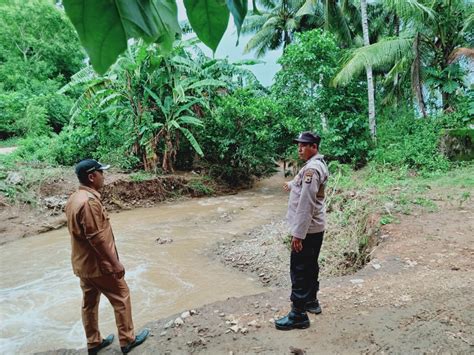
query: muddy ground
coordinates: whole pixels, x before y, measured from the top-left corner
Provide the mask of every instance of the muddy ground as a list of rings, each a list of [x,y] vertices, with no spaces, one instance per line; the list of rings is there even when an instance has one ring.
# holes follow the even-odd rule
[[[386,225],[379,231],[378,245],[372,250],[370,263],[357,273],[349,276],[323,279],[319,297],[324,311],[320,316],[310,315],[311,325],[310,329],[284,332],[274,329],[274,320],[286,314],[289,308],[288,250],[282,241],[285,231],[284,227],[276,220],[216,247],[217,259],[229,265],[260,279],[269,289],[267,293],[218,302],[193,310],[184,310],[179,314],[147,324],[152,336],[133,352],[139,354],[291,354],[352,354],[356,353],[415,354],[474,354],[474,265],[474,204],[471,199],[461,206],[442,199],[438,203],[438,212],[415,211],[410,215],[397,215],[399,222]],[[85,354],[85,350],[60,349],[48,354]],[[119,346],[116,340],[103,354],[119,354]]]

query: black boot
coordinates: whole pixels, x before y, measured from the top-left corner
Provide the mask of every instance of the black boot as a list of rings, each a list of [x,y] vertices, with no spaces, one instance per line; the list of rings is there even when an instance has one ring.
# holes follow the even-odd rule
[[[314,314],[321,314],[322,312],[322,310],[318,300],[316,298],[316,300],[306,303],[305,308],[306,311],[311,313]]]
[[[276,329],[281,330],[304,329],[310,327],[310,322],[308,317],[306,311],[295,308],[292,308],[288,315],[282,318],[275,321],[275,325]]]

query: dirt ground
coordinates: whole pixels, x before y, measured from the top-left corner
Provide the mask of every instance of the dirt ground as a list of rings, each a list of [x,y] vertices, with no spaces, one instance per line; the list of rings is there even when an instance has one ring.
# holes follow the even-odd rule
[[[274,328],[274,320],[286,314],[289,308],[289,290],[284,281],[266,293],[214,303],[147,324],[152,336],[133,352],[139,354],[291,354],[351,354],[355,353],[406,354],[463,354],[474,353],[474,246],[474,203],[470,201],[462,206],[446,203],[441,204],[438,212],[399,216],[400,222],[387,225],[382,228],[379,245],[373,250],[370,263],[354,275],[322,280],[319,297],[323,308],[322,315],[310,315],[311,327],[305,330],[279,331]],[[60,349],[48,354],[84,354],[84,350]],[[119,346],[116,342],[100,353],[119,354]],[[254,241],[254,248],[259,248],[260,239],[254,237],[258,231],[247,238]],[[247,272],[259,273],[258,269],[246,268]],[[267,283],[266,278],[260,277],[263,284]],[[288,259],[277,262],[289,263]],[[238,260],[233,264],[238,267]]]

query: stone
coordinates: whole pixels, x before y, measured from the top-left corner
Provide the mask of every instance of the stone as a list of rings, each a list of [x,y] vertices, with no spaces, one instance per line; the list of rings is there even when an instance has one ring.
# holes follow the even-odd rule
[[[381,265],[376,263],[372,264],[372,266],[375,270],[379,270],[381,267]]]
[[[253,320],[249,322],[246,324],[249,326],[256,326],[257,325],[257,321],[255,320]]]
[[[177,328],[178,327],[184,324],[183,318],[182,320],[180,317],[179,317],[174,320],[174,324]]]
[[[240,330],[243,335],[244,333],[244,335],[248,333],[248,329],[247,328],[243,328]]]
[[[164,325],[164,329],[167,329],[173,326],[174,324],[174,322],[175,321],[171,320]]]
[[[240,329],[240,327],[238,325],[234,325],[229,328],[229,329],[233,331],[235,333],[237,333]]]
[[[24,178],[20,173],[16,172],[9,172],[5,181],[8,185],[17,185],[21,184],[24,180]]]
[[[364,283],[364,280],[362,279],[351,279],[350,282],[355,285]]]
[[[182,319],[185,319],[191,316],[190,312],[188,311],[186,311],[182,313],[181,316]]]

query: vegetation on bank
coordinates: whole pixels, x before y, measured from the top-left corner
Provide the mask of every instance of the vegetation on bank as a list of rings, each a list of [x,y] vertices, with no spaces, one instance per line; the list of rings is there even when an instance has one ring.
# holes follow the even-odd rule
[[[286,1],[256,2],[261,11],[254,11],[243,23],[243,31],[256,33],[247,47],[263,53],[283,45],[285,50],[279,61],[282,66],[271,87],[263,88],[249,69],[255,61],[234,61],[206,57],[196,39],[167,42],[168,48],[139,39],[130,40],[127,49],[105,73],[98,75],[91,67],[69,20],[62,9],[49,1],[37,0],[25,4],[12,0],[0,2],[0,21],[6,24],[0,34],[0,137],[19,146],[15,153],[0,158],[1,192],[10,197],[30,185],[11,185],[7,179],[10,172],[22,168],[38,171],[47,167],[71,166],[84,157],[93,157],[135,174],[163,175],[178,170],[193,171],[232,186],[248,186],[253,180],[271,174],[280,160],[297,167],[296,150],[291,141],[302,130],[316,130],[322,137],[321,151],[332,165],[383,170],[388,175],[391,171],[421,174],[444,173],[457,166],[452,156],[440,148],[441,136],[448,130],[464,134],[466,141],[472,142],[473,107],[472,74],[468,70],[469,50],[463,46],[472,41],[472,6],[466,1],[411,1],[409,6],[403,2],[391,1],[389,7],[378,1],[368,5],[371,47],[363,47],[360,41],[361,20],[357,2],[348,1],[345,8],[335,1],[333,10],[309,2],[293,3],[291,26],[283,28],[263,24],[280,14],[278,10]],[[378,61],[364,64],[373,66],[377,133],[375,137],[369,128],[366,75],[356,68],[364,51],[370,51]],[[438,35],[446,28],[460,28],[455,37]],[[406,41],[415,46],[412,53],[402,50]],[[448,59],[440,55],[440,48],[455,55]],[[406,29],[399,20],[413,17]],[[433,20],[445,18],[446,22],[440,23]],[[401,50],[395,54],[393,45]],[[396,27],[386,26],[387,21]]]

